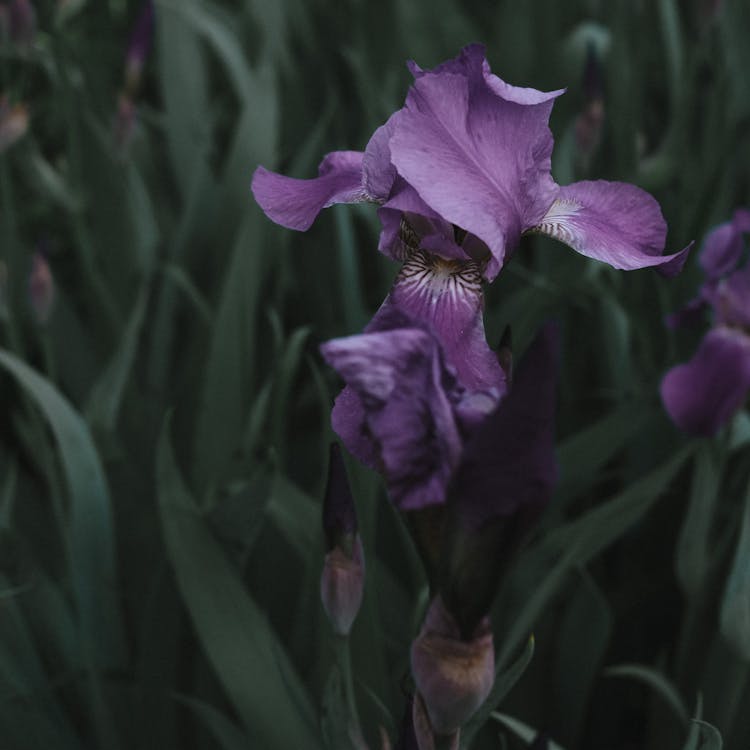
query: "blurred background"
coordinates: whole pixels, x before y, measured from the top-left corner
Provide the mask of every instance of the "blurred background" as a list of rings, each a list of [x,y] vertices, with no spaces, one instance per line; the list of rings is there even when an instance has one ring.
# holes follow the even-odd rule
[[[283,230],[266,219],[251,199],[250,177],[258,164],[298,177],[311,177],[327,151],[364,148],[372,131],[402,104],[410,81],[406,59],[431,68],[471,41],[484,42],[493,71],[510,83],[546,90],[568,87],[552,113],[553,174],[559,183],[595,177],[633,182],[657,196],[669,226],[668,252],[675,252],[750,201],[750,5],[744,0],[480,1],[324,0],[58,0],[0,3],[0,404],[0,745],[7,750],[106,748],[323,748],[337,712],[326,690],[335,646],[318,599],[323,540],[319,516],[331,432],[328,413],[340,384],[317,354],[320,341],[360,331],[387,293],[398,266],[377,252],[378,220],[373,206],[339,206],[325,212],[306,235]],[[520,353],[545,319],[558,319],[564,334],[558,437],[561,478],[553,507],[505,583],[493,615],[498,657],[509,685],[498,715],[464,733],[474,748],[523,748],[540,729],[565,749],[718,748],[717,726],[730,750],[750,747],[750,650],[722,635],[718,613],[734,560],[750,468],[750,420],[743,414],[716,440],[688,441],[664,416],[657,392],[664,371],[693,353],[704,329],[668,331],[663,318],[693,298],[701,280],[696,251],[679,277],[667,282],[652,271],[616,272],[542,237],[530,237],[487,293],[486,324],[490,343],[510,324]],[[365,600],[350,640],[355,693],[367,743],[379,748],[379,726],[396,738],[409,688],[408,650],[427,600],[424,572],[377,476],[349,462],[368,564]]]

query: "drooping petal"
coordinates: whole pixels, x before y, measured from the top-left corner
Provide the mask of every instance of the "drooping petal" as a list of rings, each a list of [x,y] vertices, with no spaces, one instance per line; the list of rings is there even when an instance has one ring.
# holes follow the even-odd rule
[[[432,334],[417,328],[400,328],[333,340],[322,345],[321,351],[328,362],[360,398],[364,417],[360,430],[369,434],[377,449],[379,470],[384,474],[392,502],[402,510],[412,510],[444,502],[446,487],[460,453],[461,441],[449,398],[444,386],[445,372],[438,344]]]
[[[618,269],[629,270],[655,266],[667,277],[680,272],[692,244],[673,255],[661,255],[665,245],[667,227],[658,204],[651,195],[636,186],[624,183],[597,180],[576,182],[561,189],[538,225],[527,228],[560,240],[585,256],[602,261]]]
[[[465,75],[440,71],[419,76],[410,90],[405,108],[394,116],[394,133],[390,141],[391,158],[400,175],[416,189],[422,199],[445,219],[480,238],[489,247],[492,257],[484,273],[490,280],[496,276],[508,256],[515,248],[522,229],[539,223],[554,197],[556,188],[550,174],[550,159],[553,142],[547,123],[552,105],[552,99],[531,105],[509,101],[494,93],[486,84],[476,85]]]
[[[362,163],[364,153],[353,151],[340,151],[327,154],[319,166],[319,177],[312,179],[296,179],[272,172],[261,166],[257,168],[253,176],[251,187],[256,201],[270,219],[284,227],[301,231],[308,230],[322,209],[338,203],[353,203],[366,201],[371,199],[363,186]]]
[[[487,344],[482,316],[483,306],[481,267],[474,261],[448,261],[424,251],[416,251],[405,261],[389,295],[373,320],[372,327],[379,327],[381,318],[394,308],[402,311],[414,320],[429,327],[439,341],[447,363],[452,367],[461,386],[470,391],[495,390],[498,399],[504,391],[505,377],[496,357]]]
[[[710,436],[717,432],[743,404],[750,389],[750,336],[738,330],[725,327],[716,327],[705,336],[693,358],[689,362],[674,367],[663,378],[660,391],[663,403],[672,420],[683,430],[691,434]]]

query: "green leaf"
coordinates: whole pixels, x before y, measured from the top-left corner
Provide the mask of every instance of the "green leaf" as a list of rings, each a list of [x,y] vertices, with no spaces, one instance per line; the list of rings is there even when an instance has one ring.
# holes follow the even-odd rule
[[[744,661],[750,663],[750,485],[748,485],[739,538],[731,571],[728,578],[721,607],[720,626],[722,635]]]
[[[215,317],[195,432],[195,477],[200,488],[221,479],[242,441],[254,375],[257,375],[255,358],[256,308],[264,275],[264,254],[261,250],[262,234],[258,230],[258,212],[247,213],[236,239],[231,261],[226,273],[218,310]]]
[[[266,618],[245,589],[236,572],[226,559],[220,547],[208,530],[185,486],[176,465],[165,426],[157,451],[157,482],[159,490],[159,504],[168,554],[176,573],[178,585],[200,640],[222,686],[250,736],[259,747],[291,747],[320,748],[320,738],[312,704],[283,647],[274,634]]]
[[[114,666],[121,662],[123,654],[120,611],[116,596],[115,547],[112,515],[109,494],[101,464],[85,421],[51,383],[15,356],[0,349],[0,365],[15,379],[41,410],[51,429],[59,450],[61,462],[69,492],[70,503],[68,519],[71,575],[82,646],[97,665]]]
[[[633,436],[642,430],[647,417],[647,411],[627,402],[623,407],[611,412],[592,425],[566,439],[561,445],[558,451],[558,458],[561,469],[560,484],[556,495],[564,501],[575,496],[596,482],[601,468],[629,443]]]
[[[304,561],[310,550],[321,546],[321,509],[320,504],[279,473],[275,478],[266,512],[268,517]]]
[[[697,719],[692,719],[690,733],[687,741],[682,750],[722,750],[723,744],[722,737],[717,728],[707,722]]]
[[[119,345],[109,363],[93,387],[85,408],[85,415],[92,429],[96,432],[110,433],[114,430],[126,383],[135,360],[147,305],[147,291],[144,287],[136,301]]]
[[[208,81],[205,49],[200,35],[174,4],[157,2],[159,21],[156,25],[156,39],[158,50],[160,85],[166,116],[165,129],[167,136],[167,145],[178,187],[182,191],[183,197],[187,197],[194,182],[194,176],[201,173],[207,161],[207,147],[211,133],[211,120],[209,108]]]
[[[623,664],[607,668],[604,672],[605,676],[630,678],[642,682],[651,688],[666,701],[681,723],[687,724],[689,720],[689,712],[682,698],[674,684],[658,671],[648,666],[637,664]]]
[[[582,727],[594,684],[602,664],[613,631],[613,617],[607,601],[591,577],[584,570],[579,580],[567,597],[567,604],[557,632],[559,646],[554,671],[550,669],[555,692],[558,696],[554,709],[555,720],[551,722],[557,733],[575,745],[580,743]]]
[[[177,696],[176,700],[191,709],[214,738],[219,745],[225,750],[248,750],[249,744],[247,736],[225,715],[209,704],[203,701],[185,696]]]
[[[664,464],[631,485],[609,501],[591,510],[578,519],[551,531],[536,550],[536,569],[539,575],[544,571],[551,571],[546,577],[534,586],[533,592],[522,609],[516,616],[497,660],[502,663],[520,640],[531,630],[536,619],[561,586],[570,570],[576,566],[583,566],[592,558],[628,529],[648,511],[690,454],[692,447],[688,446]],[[504,605],[500,598],[495,607]]]
[[[721,477],[721,461],[717,459],[712,441],[707,440],[700,443],[695,455],[692,484],[689,502],[677,543],[675,564],[677,577],[684,591],[692,598],[700,593],[711,558],[710,537]]]
[[[532,743],[539,732],[532,727],[509,715],[498,712],[492,712],[491,717],[509,729],[518,737],[528,744]],[[562,746],[550,740],[547,744],[548,750],[565,750]]]

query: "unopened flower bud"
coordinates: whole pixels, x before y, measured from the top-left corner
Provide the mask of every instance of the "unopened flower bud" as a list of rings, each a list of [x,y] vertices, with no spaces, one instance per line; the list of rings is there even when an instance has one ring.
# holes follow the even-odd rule
[[[468,639],[463,639],[457,623],[438,596],[432,601],[419,635],[411,646],[411,666],[418,692],[422,699],[435,735],[450,735],[461,727],[483,703],[489,693],[494,681],[494,646],[488,618],[484,617]]]
[[[348,635],[362,603],[364,580],[364,557],[361,541],[357,533],[351,543],[351,556],[339,545],[326,554],[321,580],[321,597],[323,606],[335,632],[344,636]]]
[[[0,98],[0,154],[16,142],[27,132],[29,119],[27,107],[21,103],[13,105],[9,104],[6,95]]]
[[[460,730],[458,729],[446,735],[440,735],[436,736],[425,707],[424,702],[420,695],[416,695],[413,700],[411,716],[415,750],[459,750],[460,742]]]
[[[32,268],[29,280],[29,298],[32,309],[38,323],[45,324],[48,320],[54,303],[55,295],[54,280],[46,258],[41,252],[35,252],[32,259]]]
[[[321,580],[321,597],[323,606],[335,632],[340,635],[348,635],[361,605],[363,593],[365,568],[363,548],[357,530],[356,512],[342,456],[338,444],[331,445],[327,486],[323,507],[323,524],[327,548]]]

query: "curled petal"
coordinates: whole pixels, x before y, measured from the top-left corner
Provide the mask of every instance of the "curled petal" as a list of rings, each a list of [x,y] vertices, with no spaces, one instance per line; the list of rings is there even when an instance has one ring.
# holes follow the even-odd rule
[[[518,242],[522,228],[538,223],[554,198],[555,187],[550,174],[550,159],[553,142],[547,123],[552,105],[551,100],[531,105],[505,100],[485,85],[475,85],[463,74],[441,72],[420,75],[410,90],[405,108],[395,116],[394,133],[390,141],[391,158],[399,173],[431,208],[448,221],[474,234],[488,246],[492,256],[485,270],[487,278],[494,278]]]
[[[473,86],[483,82],[493,93],[509,102],[530,105],[542,103],[551,100],[564,93],[564,89],[548,92],[544,92],[531,88],[514,86],[507,83],[491,72],[489,64],[486,58],[486,48],[483,44],[473,43],[464,47],[456,58],[445,62],[430,70],[425,71],[412,60],[406,64],[416,79],[427,74],[453,73],[463,75],[470,79]]]
[[[251,187],[256,201],[270,219],[284,227],[301,231],[308,230],[322,209],[338,203],[353,203],[367,201],[370,197],[363,186],[362,168],[363,152],[340,151],[328,154],[319,165],[319,177],[312,179],[297,179],[271,172],[263,167],[258,167],[253,176]]]
[[[658,204],[650,194],[631,184],[599,180],[578,182],[562,188],[539,224],[530,229],[560,240],[585,256],[602,261],[617,269],[629,270],[657,266],[664,276],[673,276],[681,270],[691,246],[671,255],[661,255],[665,245],[667,227]]]
[[[660,391],[663,403],[672,420],[683,430],[692,434],[710,436],[716,433],[742,405],[750,388],[750,337],[743,332],[725,327],[719,327],[712,330],[705,336],[693,358],[689,362],[674,367],[663,378]]]
[[[365,437],[369,436],[376,449],[379,469],[384,474],[392,501],[399,509],[412,510],[444,502],[445,489],[460,453],[461,441],[448,393],[443,385],[447,377],[437,342],[431,334],[418,328],[400,328],[333,340],[322,345],[321,350],[328,363],[336,369],[360,400],[359,412],[362,422],[358,425],[347,424],[346,433],[358,432]]]
[[[396,170],[391,163],[389,141],[393,133],[394,121],[394,116],[391,116],[387,122],[375,131],[367,145],[364,153],[362,165],[364,180],[364,185],[367,192],[373,199],[381,203],[387,199],[392,189],[397,176]]]

